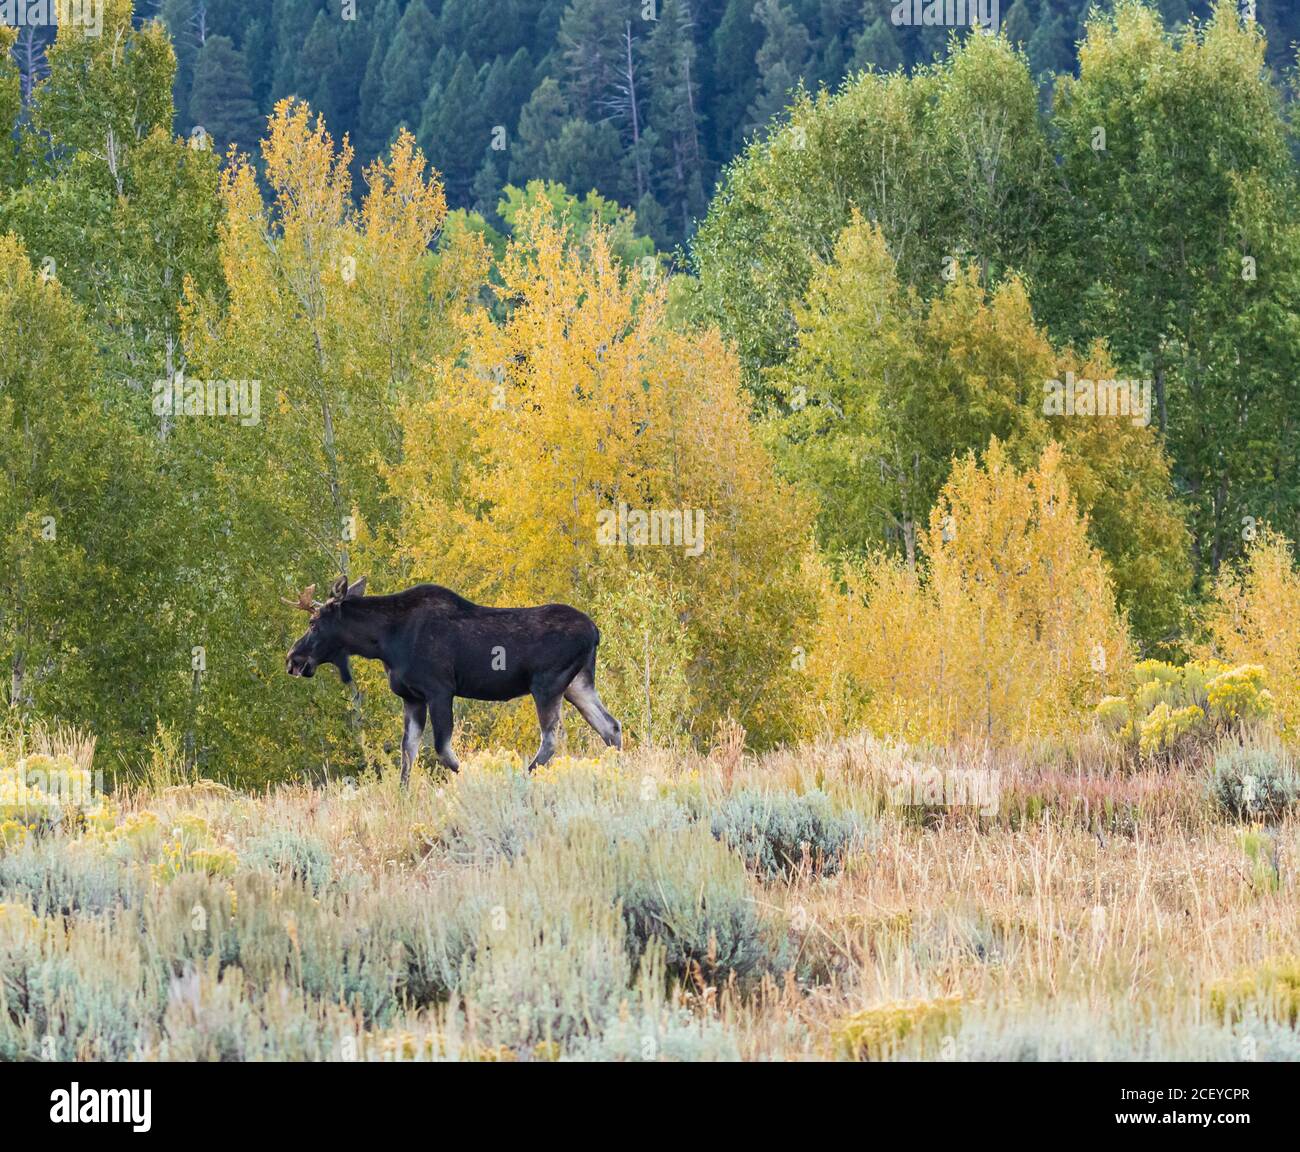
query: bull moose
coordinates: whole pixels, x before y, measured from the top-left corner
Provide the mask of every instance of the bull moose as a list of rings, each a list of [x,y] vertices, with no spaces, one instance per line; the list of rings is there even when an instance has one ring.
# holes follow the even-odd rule
[[[451,747],[454,697],[500,702],[532,694],[537,711],[542,741],[528,771],[548,761],[554,753],[562,701],[567,699],[607,744],[622,749],[622,726],[605,708],[595,688],[596,652],[600,637],[594,622],[581,611],[561,603],[527,608],[493,608],[476,605],[446,588],[426,583],[392,595],[365,596],[365,577],[350,585],[345,577],[336,582],[326,602],[315,600],[315,584],[305,589],[297,601],[284,601],[310,613],[309,628],[288,653],[286,668],[291,676],[311,677],[322,663],[335,665],[345,686],[352,684],[350,656],[382,661],[391,689],[404,703],[401,779],[404,785],[418,753],[427,718],[432,725],[437,760],[454,772],[460,767]]]

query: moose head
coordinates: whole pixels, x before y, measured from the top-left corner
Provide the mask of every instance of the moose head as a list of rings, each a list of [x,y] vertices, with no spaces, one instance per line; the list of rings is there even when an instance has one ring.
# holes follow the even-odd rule
[[[348,659],[347,630],[344,618],[344,603],[364,596],[366,581],[364,577],[351,585],[343,576],[333,586],[329,599],[323,602],[315,599],[315,585],[311,585],[302,591],[296,601],[282,598],[283,602],[311,614],[307,632],[294,644],[287,657],[286,668],[289,675],[311,678],[320,664],[331,663],[337,667],[343,683],[349,684],[352,680]]]

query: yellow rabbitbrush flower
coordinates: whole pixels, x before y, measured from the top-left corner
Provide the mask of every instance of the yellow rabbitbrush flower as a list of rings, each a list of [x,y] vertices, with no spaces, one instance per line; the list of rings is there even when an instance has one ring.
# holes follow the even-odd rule
[[[27,935],[40,929],[42,922],[27,905],[14,903],[0,903],[0,934],[11,936]]]
[[[572,775],[585,773],[598,779],[620,782],[627,780],[627,775],[622,766],[621,758],[613,754],[598,758],[571,757],[566,755],[553,757],[547,764],[538,767],[533,774],[535,780],[542,782],[554,782]]]
[[[844,1058],[856,1060],[878,1060],[892,1055],[906,1038],[915,1037],[921,1045],[949,1035],[958,1025],[965,998],[958,994],[933,999],[891,1003],[863,1010],[846,1017],[834,1031],[833,1040],[837,1054]]]
[[[159,860],[153,865],[153,874],[158,882],[166,882],[185,872],[198,872],[213,876],[231,877],[238,867],[238,856],[232,848],[211,844],[211,829],[207,820],[193,813],[186,813],[178,817],[170,838],[161,847]]]
[[[1206,685],[1206,689],[1211,715],[1216,719],[1228,721],[1244,721],[1261,719],[1273,712],[1273,695],[1265,686],[1267,673],[1261,665],[1251,664],[1237,667],[1218,675]]]
[[[19,846],[25,842],[31,832],[35,831],[36,825],[12,818],[0,819],[0,849]]]
[[[171,841],[163,845],[160,860],[152,867],[153,876],[159,883],[165,883],[186,872],[202,873],[215,877],[232,877],[238,866],[238,855],[233,849],[222,847],[202,847],[188,850],[178,841]]]
[[[34,753],[10,762],[0,762],[0,819],[57,813],[61,815],[95,811],[101,805],[96,796],[94,778],[89,770],[81,767],[68,755],[53,756],[43,753]]]
[[[1206,718],[1203,710],[1194,704],[1175,710],[1162,700],[1141,723],[1139,734],[1139,748],[1144,754],[1151,755],[1171,750],[1179,741],[1202,726]]]
[[[1119,732],[1125,729],[1131,722],[1131,715],[1128,702],[1122,697],[1114,696],[1105,696],[1097,706],[1096,714],[1105,729],[1112,732]]]
[[[1139,751],[1147,756],[1170,752],[1179,743],[1211,738],[1223,726],[1239,727],[1265,718],[1272,712],[1273,698],[1266,686],[1266,672],[1260,665],[1242,665],[1234,668],[1215,659],[1207,658],[1179,666],[1156,660],[1144,660],[1133,667],[1131,697],[1106,696],[1094,711],[1101,728],[1127,743],[1136,743]]]
[[[1211,1009],[1220,1020],[1239,1021],[1249,1008],[1268,1014],[1293,1027],[1300,1018],[1300,958],[1293,956],[1271,957],[1256,967],[1240,970],[1232,976],[1212,982],[1207,989]]]

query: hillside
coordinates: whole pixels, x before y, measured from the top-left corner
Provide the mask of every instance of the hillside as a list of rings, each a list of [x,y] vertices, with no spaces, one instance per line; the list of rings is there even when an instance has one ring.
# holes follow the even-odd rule
[[[887,0],[480,0],[272,0],[144,0],[137,18],[161,17],[176,47],[175,130],[186,136],[199,124],[225,149],[230,143],[253,153],[271,109],[284,96],[306,99],[355,145],[358,173],[406,127],[437,162],[453,208],[475,208],[493,221],[503,185],[538,178],[557,181],[580,193],[593,189],[636,210],[642,230],[666,251],[690,236],[726,163],[786,104],[791,87],[836,89],[845,76],[864,67],[912,69],[945,52],[949,29],[893,22]],[[1090,0],[1003,0],[999,7],[1003,32],[1024,47],[1036,77],[1072,71]],[[1271,44],[1269,60],[1280,77],[1295,61],[1289,45],[1300,38],[1300,15],[1287,0],[1257,0],[1257,14]],[[25,32],[16,54],[26,85],[45,74],[42,31]],[[1211,0],[1160,0],[1159,7],[1170,27],[1209,15]]]

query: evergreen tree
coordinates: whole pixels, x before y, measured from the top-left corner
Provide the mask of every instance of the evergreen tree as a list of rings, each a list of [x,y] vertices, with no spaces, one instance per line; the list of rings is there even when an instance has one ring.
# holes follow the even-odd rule
[[[658,176],[654,186],[665,204],[672,205],[677,235],[686,236],[692,229],[692,221],[705,210],[700,133],[699,95],[695,73],[695,50],[686,0],[664,0],[655,29],[650,36],[647,54],[647,76],[651,93],[647,117],[656,134],[658,147],[653,162]]]
[[[571,114],[559,84],[553,77],[547,77],[538,86],[520,112],[516,141],[510,149],[510,181],[521,186],[533,177],[552,177],[547,165],[547,149],[552,142],[557,141]]]
[[[173,91],[175,107],[183,112],[189,109],[196,62],[209,33],[205,0],[164,0],[159,14],[170,34],[176,58],[176,67]]]
[[[903,65],[904,59],[895,26],[884,17],[879,17],[866,27],[856,41],[852,67],[859,69],[871,66],[882,72],[892,72]]]
[[[747,133],[747,114],[759,84],[754,60],[765,38],[762,26],[753,19],[754,0],[728,0],[724,15],[713,36],[712,45],[714,59],[713,80],[715,94],[708,104],[713,116],[714,154],[720,157],[729,157],[738,152]]]
[[[481,77],[466,54],[462,54],[446,87],[433,87],[424,106],[417,136],[421,146],[443,177],[451,203],[469,203],[473,183],[490,145],[490,133],[481,94],[488,70],[485,65]]]
[[[345,100],[344,90],[347,78],[342,73],[338,37],[338,20],[323,12],[318,12],[308,35],[296,57],[296,68],[291,92],[304,99],[337,131],[343,133],[342,110]]]
[[[380,0],[370,25],[371,45],[359,91],[358,155],[363,158],[377,155],[384,150],[392,130],[387,117],[387,108],[384,101],[385,87],[383,69],[385,59],[395,37],[399,18],[397,0]]]
[[[189,107],[189,123],[202,127],[208,133],[218,154],[224,156],[232,143],[242,152],[254,154],[261,135],[262,121],[253,98],[251,83],[243,56],[226,36],[213,36],[208,39],[195,62],[195,77]]]
[[[610,93],[623,69],[625,23],[633,18],[633,0],[573,0],[565,11],[559,30],[558,45],[564,68],[562,86],[573,113],[594,122],[607,116]]]
[[[757,0],[752,18],[763,26],[764,38],[755,60],[760,86],[748,112],[748,130],[759,131],[781,114],[791,101],[791,94],[805,74],[810,59],[811,41],[807,30],[791,10],[779,0]]]
[[[426,0],[410,0],[386,53],[382,70],[384,115],[390,134],[404,125],[414,132],[419,126],[429,89],[430,64],[438,44],[437,25],[428,8]]]

